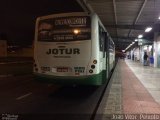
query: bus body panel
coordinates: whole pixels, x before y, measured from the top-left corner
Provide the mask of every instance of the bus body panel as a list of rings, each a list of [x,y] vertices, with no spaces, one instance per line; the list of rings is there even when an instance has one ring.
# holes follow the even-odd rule
[[[35,56],[36,59],[37,57],[38,64],[37,64],[40,69],[38,72],[39,73],[50,75],[61,76],[76,76],[87,75],[89,60],[90,62],[91,43],[90,39],[89,41],[69,42],[64,45],[60,43],[37,43],[37,48],[35,52],[37,53]],[[48,67],[48,71],[46,71],[42,69],[46,67]],[[60,69],[59,70],[59,71],[56,70]]]

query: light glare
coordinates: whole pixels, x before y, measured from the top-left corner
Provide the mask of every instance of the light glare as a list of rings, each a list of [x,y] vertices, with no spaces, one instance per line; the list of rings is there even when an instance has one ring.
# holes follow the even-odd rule
[[[80,30],[76,29],[75,28],[73,32],[75,33],[73,34],[76,34],[80,33]]]
[[[142,38],[144,36],[142,35],[138,35],[138,38]]]
[[[150,32],[152,29],[152,27],[147,27],[145,30],[145,32]]]

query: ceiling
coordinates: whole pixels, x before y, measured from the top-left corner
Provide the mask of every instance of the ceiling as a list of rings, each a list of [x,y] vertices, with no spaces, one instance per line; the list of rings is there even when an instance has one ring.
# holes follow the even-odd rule
[[[107,29],[107,30],[110,34],[116,45],[116,49],[122,50],[124,49],[135,40],[139,34],[143,34],[145,39],[152,40],[154,39],[154,32],[156,31],[158,32],[160,27],[158,22],[158,18],[160,14],[160,0],[77,0],[78,2],[82,2],[92,11],[96,12]],[[149,33],[144,33],[145,28],[149,26],[154,26],[154,29]]]
[[[154,37],[154,31],[160,32],[160,28],[158,20],[158,16],[160,15],[160,0],[57,0],[35,0],[31,1],[27,0],[1,0],[0,9],[0,13],[1,17],[0,22],[0,39],[7,39],[8,43],[13,45],[18,44],[23,46],[26,45],[31,45],[33,41],[34,37],[34,30],[36,18],[40,16],[56,13],[67,12],[71,12],[92,11],[96,12],[107,29],[107,30],[111,36],[115,43],[117,50],[123,50],[132,42],[137,38],[138,34],[144,34],[144,38],[152,41]],[[148,33],[144,33],[144,29],[148,26],[154,26],[152,32]]]

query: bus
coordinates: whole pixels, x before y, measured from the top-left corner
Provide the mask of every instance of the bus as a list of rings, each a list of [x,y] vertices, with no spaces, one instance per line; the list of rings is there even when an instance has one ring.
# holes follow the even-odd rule
[[[57,84],[80,85],[101,85],[105,83],[108,79],[111,72],[113,68],[115,60],[115,48],[114,43],[111,38],[109,34],[97,15],[98,14],[92,13],[91,14],[84,12],[75,12],[71,13],[66,13],[56,14],[38,17],[36,21],[35,33],[34,48],[34,66],[33,71],[36,79],[40,81]]]

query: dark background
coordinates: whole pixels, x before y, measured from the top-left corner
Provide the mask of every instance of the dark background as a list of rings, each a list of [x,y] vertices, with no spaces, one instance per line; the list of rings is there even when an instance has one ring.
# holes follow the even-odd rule
[[[15,45],[26,46],[31,45],[34,38],[34,34],[35,24],[36,18],[40,16],[47,15],[55,13],[68,12],[79,12],[83,11],[82,9],[75,0],[30,0],[1,0],[0,7],[0,39],[6,39],[8,43],[8,45]]]

